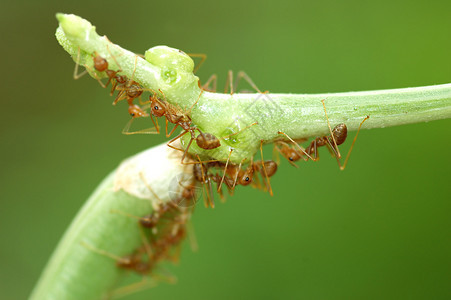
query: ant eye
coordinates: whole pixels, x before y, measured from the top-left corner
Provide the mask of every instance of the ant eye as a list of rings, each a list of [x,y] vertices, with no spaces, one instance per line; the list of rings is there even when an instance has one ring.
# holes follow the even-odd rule
[[[251,178],[247,177],[246,176],[245,181],[249,181],[250,179]]]
[[[291,157],[288,158],[290,159],[288,160],[293,161],[293,158]]]
[[[135,113],[133,113],[129,114],[133,117],[135,116]]]
[[[159,110],[159,107],[158,106],[154,106],[154,110]]]

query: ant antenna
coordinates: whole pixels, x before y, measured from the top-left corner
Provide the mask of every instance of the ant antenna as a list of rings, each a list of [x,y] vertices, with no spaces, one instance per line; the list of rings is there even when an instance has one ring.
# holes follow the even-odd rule
[[[258,125],[258,122],[256,122],[252,123],[252,124],[245,127],[237,132],[231,134],[223,137],[220,139],[225,139],[238,134],[251,127],[255,125]]]
[[[357,138],[360,131],[361,127],[366,120],[370,118],[370,117],[368,114],[360,124],[358,128],[358,130],[355,136],[351,145],[351,147],[349,150],[344,163],[342,167],[339,161],[337,157],[337,160],[338,161],[340,168],[340,170],[344,170],[348,162],[348,160],[352,151]]]
[[[194,67],[193,71],[194,75],[200,68],[202,64],[206,61],[207,57],[207,55],[203,53],[187,53],[187,55],[193,58],[199,58],[201,59],[199,63]]]
[[[301,147],[300,147],[298,143],[297,143],[291,138],[286,134],[284,132],[278,131],[278,134],[282,134],[288,138],[291,142],[303,152],[306,156],[312,160],[314,159]],[[305,161],[307,160],[305,159],[304,159]]]
[[[186,113],[186,114],[190,114],[195,105],[197,104],[201,96],[204,91],[202,88],[201,91],[197,99],[194,103]]]
[[[240,163],[236,172],[236,173],[233,186],[232,187],[232,192],[235,189],[238,177],[243,163],[247,158],[244,158]]]
[[[268,178],[266,167],[264,162],[262,146],[263,144],[263,140],[261,140],[260,150],[261,154],[261,156],[262,160],[261,160],[264,173],[265,173],[265,177],[266,177],[269,188],[269,192],[272,197],[273,195],[272,187],[271,186],[269,176]]]
[[[78,74],[78,71],[80,59],[80,47],[78,47],[77,58],[76,63],[73,74],[73,78],[76,80],[80,78],[86,74],[87,73],[87,69],[85,69],[82,73]]]
[[[233,151],[233,148],[232,148],[229,153],[229,155],[226,163],[225,166],[222,178],[220,183],[218,187],[218,192],[220,191],[225,177],[226,175],[228,164],[230,160],[231,155]]]
[[[141,172],[143,171],[139,172],[139,175],[141,179],[145,185],[149,190],[155,197],[160,203],[164,203],[159,197],[153,190],[148,183],[144,176],[143,172]]]

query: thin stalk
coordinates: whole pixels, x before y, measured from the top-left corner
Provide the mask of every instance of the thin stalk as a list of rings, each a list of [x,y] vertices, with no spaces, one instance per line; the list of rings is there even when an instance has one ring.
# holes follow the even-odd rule
[[[115,260],[105,255],[99,254],[97,250],[106,252],[117,257],[123,257],[130,254],[143,245],[142,234],[137,220],[123,214],[139,216],[150,214],[159,203],[173,200],[181,192],[182,186],[189,184],[188,177],[182,176],[190,173],[190,167],[178,164],[181,158],[180,151],[173,150],[162,144],[141,153],[124,162],[102,182],[77,215],[63,237],[52,256],[31,295],[30,300],[56,299],[75,300],[83,299],[88,300],[107,299],[113,295],[126,271],[116,266]]]
[[[221,138],[221,147],[211,150],[200,149],[194,142],[189,149],[190,154],[199,154],[203,160],[227,160],[232,149],[231,162],[239,163],[245,159],[250,159],[258,150],[262,141],[267,144],[281,138],[280,130],[295,140],[329,133],[322,101],[324,99],[330,122],[333,126],[344,122],[350,130],[355,130],[366,115],[371,116],[363,125],[363,129],[384,127],[442,119],[451,117],[451,84],[433,86],[375,91],[308,95],[304,94],[227,94],[203,92],[190,114],[193,124],[202,130]],[[97,53],[106,58],[114,70],[121,69],[122,73],[140,83],[144,88],[153,90],[170,103],[186,111],[196,102],[201,91],[198,84],[198,78],[192,74],[194,64],[191,58],[179,50],[163,46],[154,47],[146,51],[144,59],[114,44],[104,37],[100,37],[89,22],[77,16],[57,14],[60,25],[56,35],[59,42],[74,59],[80,57],[80,63],[87,65],[89,70],[93,70],[93,54]],[[182,139],[182,145],[187,146],[190,137],[186,134]],[[259,124],[250,127],[255,121]],[[77,55],[80,48],[82,55]]]

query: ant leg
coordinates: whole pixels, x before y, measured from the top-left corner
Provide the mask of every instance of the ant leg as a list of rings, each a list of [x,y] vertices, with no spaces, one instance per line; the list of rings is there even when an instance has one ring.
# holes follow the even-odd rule
[[[101,249],[99,249],[88,243],[82,240],[81,245],[87,249],[100,255],[102,255],[110,258],[114,260],[119,263],[121,262],[125,262],[125,259],[123,258]]]
[[[344,170],[348,162],[348,160],[352,151],[357,138],[360,131],[361,127],[366,120],[370,118],[370,116],[366,116],[362,122],[360,124],[358,128],[358,130],[354,138],[350,148],[346,156],[345,161],[342,167],[337,157],[337,159],[340,169],[340,170]]]
[[[205,61],[207,59],[207,55],[202,53],[186,53],[192,58],[199,58],[201,59],[199,63],[194,67],[193,72],[194,74],[199,70],[201,66]]]
[[[313,159],[303,148],[290,137],[286,134],[284,132],[278,131],[278,134],[282,134],[288,138],[297,148],[309,158],[313,160]],[[304,161],[306,161],[308,160],[303,158]]]
[[[187,221],[186,225],[190,247],[193,252],[197,252],[199,248],[196,235],[194,230],[193,225],[191,221]]]
[[[239,71],[241,72],[238,72],[235,82],[235,89],[237,89],[241,80],[242,79],[243,79],[254,89],[258,92],[258,93],[263,94],[260,90],[247,74],[243,71]],[[236,91],[237,90],[233,91],[236,92]],[[268,91],[264,92],[267,93],[267,92]]]
[[[223,194],[222,189],[219,189],[219,184],[220,183],[216,182],[217,186],[217,191],[220,197],[221,202],[225,202],[226,199],[225,198]]]
[[[183,149],[177,148],[171,145],[170,144],[179,138],[180,138],[184,135],[190,131],[186,130],[171,140],[167,143],[167,146],[175,150],[181,151],[185,151]]]
[[[229,70],[228,73],[225,87],[224,92],[226,95],[228,92],[228,88],[230,85],[230,95],[233,95],[234,91],[233,86],[233,71],[231,70]]]
[[[209,203],[211,207],[214,208],[214,205],[213,196],[211,192],[211,183],[209,178],[208,181],[208,186],[209,187],[205,186],[207,183],[207,181],[205,177],[207,175],[208,177],[208,174],[206,174],[205,175],[203,166],[201,166],[201,173],[204,186],[205,190],[206,190],[207,198],[205,202],[205,205],[208,209],[208,205]],[[197,158],[200,164],[202,164],[199,155],[196,155]],[[207,171],[208,173],[208,170]]]
[[[98,76],[96,72],[97,71],[92,71],[91,68],[86,65],[85,66],[86,70],[90,72],[99,83],[102,87],[102,88],[106,88],[106,85],[104,84],[103,83],[99,77]]]
[[[201,86],[202,89],[207,91],[210,92],[216,92],[217,90],[217,76],[218,75],[214,74],[210,76],[210,77],[205,84]],[[209,86],[212,82],[213,87],[211,89]]]
[[[141,172],[139,172],[139,175],[141,179],[147,188],[160,203],[164,203],[159,197],[153,190],[145,178],[143,173]]]
[[[127,285],[123,287],[118,288],[115,290],[111,292],[111,293],[107,299],[116,299],[121,298],[134,293],[148,289],[156,287],[158,285],[156,281],[152,280],[151,279],[150,281],[148,277],[142,277],[142,280],[138,282]]]
[[[186,114],[190,114],[195,105],[197,104],[201,96],[204,91],[203,89],[202,89],[197,99],[186,113]]]
[[[110,210],[110,213],[114,214],[118,214],[123,216],[135,219],[139,221],[148,221],[149,219],[150,218],[136,216],[128,213],[112,209],[114,210]]]
[[[230,151],[228,158],[225,165],[222,178],[220,183],[218,187],[218,192],[220,191],[225,177],[226,176],[228,164],[230,160],[231,155],[233,151],[233,147]]]
[[[187,152],[189,149],[191,145],[195,138],[193,137],[191,137],[191,138],[186,149],[185,149],[184,153],[182,157],[181,163],[184,164],[184,159],[186,156]]]
[[[234,179],[234,183],[232,187],[232,190],[233,192],[236,186],[237,180],[239,175],[240,169],[241,171],[242,164],[246,159],[245,157],[240,163],[237,170],[236,171],[235,177]]]
[[[307,151],[310,155],[313,151],[314,155],[312,159],[314,161],[318,161],[319,159],[318,150],[317,139],[313,140],[307,149]]]
[[[133,72],[130,80],[133,81],[134,76],[136,71],[137,61],[138,57],[139,56],[135,55],[135,59]]]
[[[251,127],[255,125],[258,125],[258,122],[256,122],[252,123],[253,124],[247,126],[235,133],[222,137],[220,138],[223,139],[228,138],[232,136],[236,135]]]
[[[167,128],[168,122],[166,118],[166,137],[170,137],[172,135],[179,125],[177,124],[176,124],[168,135],[167,131]]]
[[[280,164],[280,155],[281,151],[278,147],[276,141],[273,146],[273,151],[272,156],[274,161],[275,160],[278,165]]]
[[[323,106],[327,122],[331,137],[332,137],[333,143],[333,148],[335,148],[337,153],[336,152],[337,159],[341,158],[341,154],[339,150],[334,136],[330,125],[329,118],[328,119],[325,103],[325,99],[322,99],[321,101]]]
[[[143,129],[136,131],[129,131],[131,126],[131,125],[135,119],[136,118],[131,118],[130,120],[125,126],[122,131],[122,134],[128,135],[139,134],[159,134],[159,129],[154,127],[145,129]],[[153,123],[153,118],[152,121]]]
[[[267,185],[268,183],[267,189],[269,189],[269,192],[272,197],[273,195],[273,193],[272,188],[270,182],[270,180],[267,174],[267,172],[264,161],[263,154],[262,146],[263,144],[263,140],[261,140],[260,151],[262,160],[261,160],[264,173],[267,180]]]
[[[112,104],[115,105],[120,101],[126,99],[127,97],[126,92],[126,88],[116,89],[119,90],[120,90],[117,95],[115,99]]]
[[[76,80],[77,80],[83,76],[87,73],[87,72],[86,68],[82,73],[78,74],[79,63],[80,59],[80,47],[78,47],[77,59],[76,62],[73,74],[73,78]]]
[[[145,105],[150,103],[150,99],[149,101],[144,101],[142,100],[142,96],[141,94],[138,98],[139,104],[141,105]]]
[[[108,72],[106,73],[109,78],[108,79],[107,83],[105,85],[105,89],[111,82],[113,87],[116,82],[115,78],[116,76],[120,70],[118,71],[114,71]],[[111,95],[111,92],[110,93]]]
[[[109,48],[109,46],[107,43],[106,48],[111,57],[114,61],[119,69],[119,70],[115,72],[118,73],[122,71],[121,69],[122,69],[120,65],[113,54],[112,53]],[[107,37],[107,39],[109,42],[109,43],[113,44],[112,43]]]
[[[114,96],[113,95],[116,90],[116,88],[118,84],[117,80],[114,80],[112,83],[112,87],[110,92],[110,96]]]

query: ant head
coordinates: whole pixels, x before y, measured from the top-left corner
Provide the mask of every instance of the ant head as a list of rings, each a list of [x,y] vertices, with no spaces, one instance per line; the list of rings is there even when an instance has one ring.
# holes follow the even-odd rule
[[[252,165],[245,170],[247,171],[240,171],[239,177],[238,181],[240,185],[244,185],[244,186],[248,185],[252,182],[254,169],[253,169]]]
[[[153,95],[149,96],[149,100],[151,103],[151,110],[152,114],[156,117],[160,117],[165,115],[166,111],[166,107],[165,106],[162,102],[158,100],[157,96],[151,96]]]
[[[289,148],[285,151],[286,158],[290,161],[294,162],[299,160],[300,158],[301,160],[301,156],[295,149]]]
[[[100,56],[99,54],[95,53],[95,55],[93,59],[94,61],[94,67],[97,71],[102,72],[108,69],[108,64],[107,60]]]
[[[134,118],[141,117],[145,117],[149,115],[137,105],[130,105],[128,109],[129,114]]]

